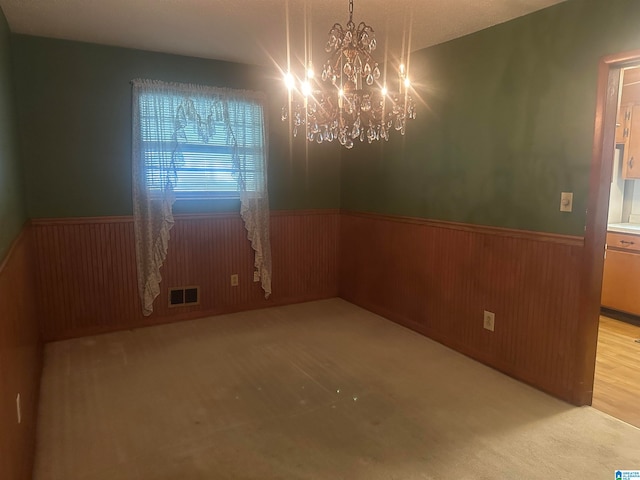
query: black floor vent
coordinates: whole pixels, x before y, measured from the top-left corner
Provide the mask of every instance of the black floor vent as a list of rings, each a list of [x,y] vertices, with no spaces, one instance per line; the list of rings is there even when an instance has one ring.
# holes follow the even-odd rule
[[[171,307],[199,305],[199,287],[195,286],[190,286],[188,287],[175,287],[169,289],[169,306]]]

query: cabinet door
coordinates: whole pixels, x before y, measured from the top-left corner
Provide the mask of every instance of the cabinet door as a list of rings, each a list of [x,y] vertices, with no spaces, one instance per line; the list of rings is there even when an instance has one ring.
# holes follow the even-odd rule
[[[636,253],[631,253],[614,250],[607,250],[604,267],[603,284],[601,302],[602,306],[616,310],[636,315],[640,315],[640,254]]]
[[[628,143],[624,157],[623,172],[623,177],[626,179],[640,179],[640,105],[634,105],[632,111],[631,118],[630,133]]]

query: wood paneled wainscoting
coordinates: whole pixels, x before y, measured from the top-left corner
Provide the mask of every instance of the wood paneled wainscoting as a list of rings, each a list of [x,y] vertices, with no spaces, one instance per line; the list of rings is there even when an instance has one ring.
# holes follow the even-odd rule
[[[36,315],[36,295],[32,272],[32,266],[30,229],[26,226],[13,243],[4,259],[0,259],[0,478],[16,480],[26,480],[31,478],[35,441],[38,393],[42,364],[42,344],[39,337],[38,322]],[[21,422],[18,424],[17,409],[17,394],[20,394]]]
[[[341,253],[340,296],[352,302],[424,334],[471,357],[565,400],[572,401],[576,372],[576,341],[583,242],[582,238],[354,212],[343,212],[341,219]],[[495,332],[483,328],[483,310],[495,312]]]
[[[272,211],[271,224],[272,259],[273,263],[272,296],[266,301],[259,283],[253,283],[253,253],[242,221],[238,214],[176,215],[167,257],[162,270],[161,292],[154,304],[154,312],[148,318],[142,315],[137,289],[133,221],[131,217],[111,217],[33,220],[36,260],[36,277],[41,299],[39,303],[43,336],[47,341],[263,307],[334,297],[338,292],[339,230],[339,210]],[[169,308],[168,288],[198,285],[200,293],[199,305]],[[231,286],[231,274],[239,274],[239,286]]]

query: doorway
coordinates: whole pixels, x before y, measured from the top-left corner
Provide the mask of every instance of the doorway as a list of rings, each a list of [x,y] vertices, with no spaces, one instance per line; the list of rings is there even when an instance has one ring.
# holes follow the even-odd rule
[[[606,57],[601,63],[591,179],[585,248],[587,254],[594,254],[592,275],[601,274],[602,289],[598,301],[605,309],[598,316],[592,403],[593,407],[640,428],[640,412],[636,405],[640,394],[640,343],[634,343],[640,336],[640,294],[636,293],[640,287],[640,155],[635,152],[640,145],[640,51]],[[637,114],[634,130],[630,129],[634,110]],[[605,244],[599,249],[601,238],[605,236]],[[595,199],[601,203],[592,209]],[[634,192],[638,178],[638,192]]]

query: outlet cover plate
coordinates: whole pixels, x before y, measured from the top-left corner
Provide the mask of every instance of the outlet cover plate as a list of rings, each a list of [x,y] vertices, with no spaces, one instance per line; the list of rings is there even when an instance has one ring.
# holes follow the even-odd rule
[[[495,313],[484,310],[484,314],[483,327],[487,330],[493,332],[495,327]]]

